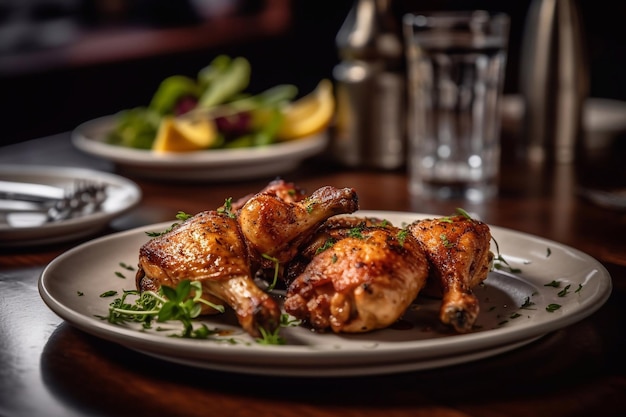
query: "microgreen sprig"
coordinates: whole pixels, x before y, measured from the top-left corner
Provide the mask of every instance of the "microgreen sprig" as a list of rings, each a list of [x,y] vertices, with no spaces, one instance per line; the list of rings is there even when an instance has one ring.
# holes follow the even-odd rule
[[[188,338],[206,338],[211,332],[203,324],[200,329],[194,329],[192,320],[200,315],[203,304],[208,306],[220,312],[224,312],[224,307],[202,299],[202,287],[200,282],[185,280],[179,283],[175,288],[163,285],[158,292],[146,291],[140,294],[135,290],[124,291],[123,295],[110,304],[109,315],[105,319],[112,323],[117,324],[128,322],[141,322],[144,328],[150,328],[153,321],[163,322],[170,321],[179,321],[183,324],[184,328],[180,336]],[[126,301],[128,295],[140,295],[133,305]],[[193,296],[190,295],[193,289]]]
[[[223,214],[230,218],[235,218],[236,214],[232,212],[232,197],[228,197],[230,198],[225,199],[224,205],[216,210],[218,213]]]
[[[269,291],[273,290],[277,284],[279,272],[279,260],[276,258],[268,254],[264,253],[260,255],[265,259],[272,261],[274,264],[274,271],[273,280],[271,284],[269,285],[268,290]]]

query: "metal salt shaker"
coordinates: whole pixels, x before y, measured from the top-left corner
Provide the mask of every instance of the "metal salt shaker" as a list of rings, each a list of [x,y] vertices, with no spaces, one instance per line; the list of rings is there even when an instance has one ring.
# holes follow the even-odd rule
[[[337,109],[336,130],[331,150],[335,158],[345,166],[385,169],[397,169],[405,164],[406,121],[405,73],[404,52],[400,26],[393,15],[390,0],[357,0],[337,34],[336,41],[341,61],[334,69],[333,76],[336,82],[337,96]]]
[[[527,156],[531,161],[541,162],[572,163],[582,144],[582,114],[584,101],[588,93],[588,67],[583,40],[581,17],[575,0],[533,0],[530,7],[524,31],[520,72],[521,90],[525,103],[525,118],[523,126]]]

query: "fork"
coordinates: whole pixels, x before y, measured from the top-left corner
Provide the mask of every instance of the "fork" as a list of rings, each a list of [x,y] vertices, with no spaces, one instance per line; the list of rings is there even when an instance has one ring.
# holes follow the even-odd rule
[[[95,212],[99,209],[106,199],[106,184],[98,183],[88,180],[76,180],[72,191],[67,192],[65,196],[53,204],[46,212],[47,217],[47,221],[57,221],[67,219],[77,214],[83,214]]]
[[[76,180],[72,186],[63,193],[54,192],[54,198],[51,191],[48,197],[43,195],[39,196],[27,193],[21,194],[18,186],[17,191],[7,191],[3,194],[8,198],[0,200],[0,214],[4,214],[3,218],[12,213],[41,213],[45,215],[45,222],[50,222],[68,219],[79,214],[83,214],[92,213],[100,209],[107,197],[106,184],[98,183],[94,181],[86,180]],[[12,185],[9,189],[14,190],[17,188]],[[16,184],[20,187],[20,182]]]

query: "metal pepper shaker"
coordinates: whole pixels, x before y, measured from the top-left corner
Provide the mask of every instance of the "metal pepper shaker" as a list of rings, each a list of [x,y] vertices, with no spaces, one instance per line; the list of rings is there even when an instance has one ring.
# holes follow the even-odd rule
[[[403,166],[405,162],[406,123],[405,70],[403,42],[399,23],[393,14],[391,0],[356,0],[336,37],[336,41],[341,61],[333,70],[337,93],[337,112],[335,136],[331,146],[332,153],[336,160],[347,166],[386,169],[395,169]]]
[[[522,56],[520,72],[521,92],[525,102],[524,136],[527,155],[531,161],[543,162],[570,163],[574,161],[577,151],[581,146],[583,132],[582,123],[584,101],[588,93],[588,66],[583,40],[583,29],[580,13],[576,0],[533,0],[527,17],[522,46]]]

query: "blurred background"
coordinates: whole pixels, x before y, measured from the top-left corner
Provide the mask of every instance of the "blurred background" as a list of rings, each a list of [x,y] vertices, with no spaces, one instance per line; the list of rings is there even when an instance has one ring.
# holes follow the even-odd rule
[[[71,130],[79,123],[124,109],[147,104],[160,82],[167,76],[177,74],[194,76],[218,54],[240,55],[248,58],[252,66],[251,92],[257,92],[277,84],[294,83],[303,94],[312,90],[321,78],[330,78],[338,59],[335,37],[352,4],[353,0],[314,1],[296,0],[0,0],[0,41],[1,143],[6,144]],[[580,0],[590,74],[590,96],[626,100],[626,79],[623,75],[626,58],[626,3],[606,0]],[[509,13],[512,20],[509,57],[504,93],[518,93],[519,49],[530,0],[397,0],[392,3],[398,18],[408,10],[453,9],[485,9]]]

